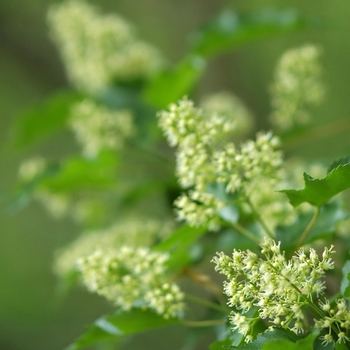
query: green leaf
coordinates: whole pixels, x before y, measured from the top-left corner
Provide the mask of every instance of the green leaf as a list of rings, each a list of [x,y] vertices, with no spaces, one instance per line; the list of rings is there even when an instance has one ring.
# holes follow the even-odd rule
[[[226,349],[231,345],[231,341],[228,339],[220,341],[213,342],[215,343],[210,344],[209,349],[210,350],[221,350]]]
[[[253,341],[249,343],[242,345],[238,347],[232,347],[232,349],[247,350],[261,350],[263,349],[263,345],[273,340],[286,340],[289,342],[294,342],[298,340],[299,339],[301,339],[295,335],[296,334],[286,329],[279,328],[275,328],[272,330],[268,330],[263,333],[260,333],[257,338]]]
[[[172,325],[179,323],[179,319],[171,319],[167,320],[160,316],[150,311],[143,311],[137,309],[127,312],[119,313],[114,315],[103,317],[99,319],[93,324],[89,326],[85,331],[74,343],[69,346],[66,350],[77,350],[86,348],[86,347],[98,344],[102,342],[115,340],[122,337],[142,332],[161,327]]]
[[[182,61],[174,68],[166,70],[162,72],[152,80],[146,88],[144,95],[145,99],[153,105],[159,108],[165,108],[171,103],[176,101],[191,91],[194,85],[202,74],[206,65],[205,61],[202,57],[190,55]]]
[[[280,339],[276,339],[269,341],[262,346],[262,350],[300,350],[300,349],[305,350],[313,350],[314,348],[314,342],[316,338],[319,335],[315,334],[309,334],[307,337],[296,341],[297,342],[292,342],[288,340]]]
[[[329,203],[322,207],[316,221],[304,240],[304,244],[308,244],[316,240],[326,238],[332,235],[336,230],[336,224],[341,220],[345,219],[350,215],[345,211],[343,209],[341,204],[338,201]],[[286,250],[290,249],[294,250],[296,243],[299,239],[301,234],[305,229],[313,217],[313,213],[306,214],[301,214],[292,225],[278,226],[276,232],[276,240],[281,241],[282,248]]]
[[[328,168],[327,173],[329,173],[334,169],[338,167],[339,165],[343,165],[350,164],[350,156],[343,156],[345,157],[341,157],[332,162],[330,166]]]
[[[340,165],[327,174],[326,178],[320,179],[313,179],[309,174],[304,173],[305,188],[301,190],[285,190],[279,191],[286,193],[292,205],[296,207],[302,203],[307,202],[318,207],[320,207],[330,200],[334,196],[350,187],[350,164],[346,164],[344,165]]]
[[[202,227],[192,227],[185,225],[174,231],[171,235],[154,247],[154,250],[159,251],[163,251],[170,252],[170,258],[167,265],[171,268],[175,268],[182,267],[191,262],[192,258],[191,255],[190,246],[206,233],[206,229]]]
[[[23,182],[18,185],[14,190],[14,192],[9,194],[9,199],[6,201],[8,202],[7,211],[10,213],[14,212],[28,204],[32,197],[35,191],[43,181],[46,178],[53,176],[58,172],[60,168],[58,164],[51,162],[42,173],[39,174],[29,181]]]
[[[217,16],[214,20],[209,23],[197,34],[193,43],[193,52],[198,55],[201,55],[206,57],[222,53],[231,50],[236,47],[243,44],[249,43],[262,38],[283,34],[302,29],[306,27],[306,20],[292,10],[284,11],[267,11],[255,13],[239,15],[229,10],[225,10]]]
[[[112,187],[116,184],[118,159],[116,153],[105,152],[93,159],[87,159],[79,156],[68,158],[61,166],[59,171],[52,176],[44,178],[40,184],[43,187],[55,192],[63,192],[87,189],[103,189]]]
[[[243,335],[238,332],[238,330],[236,330],[232,331],[232,329],[228,329],[228,334],[226,338],[222,340],[217,341],[213,343],[209,346],[209,350],[219,350],[228,349],[232,347],[233,346],[238,346],[243,340]]]
[[[342,278],[340,289],[341,294],[345,297],[350,297],[350,260],[349,260],[347,261],[346,261],[342,269],[342,273],[343,277]]]
[[[61,91],[50,97],[40,105],[27,110],[23,112],[19,115],[18,120],[15,124],[10,137],[10,143],[13,147],[22,148],[31,145],[55,132],[64,128],[69,116],[71,105],[83,99],[82,95],[72,91]]]
[[[227,222],[233,223],[237,223],[237,222],[239,218],[239,212],[236,206],[234,205],[228,205],[226,206],[220,210],[219,214],[221,218],[225,220]]]

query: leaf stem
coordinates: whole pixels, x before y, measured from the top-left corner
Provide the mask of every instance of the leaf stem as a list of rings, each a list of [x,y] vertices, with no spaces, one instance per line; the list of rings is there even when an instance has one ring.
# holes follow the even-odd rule
[[[223,324],[227,321],[225,319],[221,319],[219,320],[208,320],[200,321],[182,320],[181,319],[180,324],[191,327],[208,327]]]
[[[307,235],[308,234],[315,223],[319,215],[320,211],[320,207],[317,207],[317,208],[311,220],[301,235],[299,239],[295,250],[298,250],[301,246]]]
[[[212,309],[217,310],[221,312],[227,313],[227,310],[221,306],[219,305],[204,299],[190,294],[186,294],[185,297],[187,299],[201,305],[208,307]]]
[[[320,139],[341,133],[348,129],[349,129],[350,125],[349,118],[347,117],[322,125],[316,126],[312,128],[305,130],[299,134],[290,136],[288,137],[282,138],[283,144],[284,149],[292,149],[296,146],[300,146],[300,144],[307,143]]]
[[[187,267],[183,269],[183,274],[190,278],[193,281],[205,287],[209,292],[213,293],[221,305],[221,311],[225,310],[226,304],[226,302],[223,297],[222,287],[212,281],[211,277],[202,273],[199,273],[188,267]]]
[[[235,229],[241,233],[249,239],[251,240],[255,243],[260,244],[260,241],[258,237],[256,236],[251,232],[238,223],[232,223],[232,225]]]
[[[274,235],[273,233],[267,225],[259,213],[255,208],[248,197],[246,197],[246,200],[249,206],[252,211],[253,215],[255,218],[261,225],[264,229],[266,233],[270,238],[274,239]]]

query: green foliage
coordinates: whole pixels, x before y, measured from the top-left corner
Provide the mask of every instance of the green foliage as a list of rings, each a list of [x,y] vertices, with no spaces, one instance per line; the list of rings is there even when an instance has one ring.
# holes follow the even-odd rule
[[[350,260],[349,260],[347,261],[346,261],[342,268],[342,273],[343,277],[342,277],[340,289],[341,294],[345,297],[350,297]]]
[[[71,106],[76,102],[81,101],[83,98],[82,94],[72,91],[63,91],[51,96],[44,102],[40,105],[24,111],[20,114],[16,123],[13,128],[10,141],[13,146],[19,148],[27,147],[51,135],[55,132],[65,129],[67,120],[69,116]]]
[[[52,176],[47,177],[43,179],[40,185],[53,191],[59,192],[80,190],[85,189],[103,189],[110,188],[116,185],[116,175],[118,162],[118,158],[116,154],[108,153],[107,152],[94,159],[88,159],[77,156],[66,159],[59,167],[59,170]]]
[[[314,350],[314,340],[316,339],[317,335],[318,334],[310,334],[305,338],[298,340],[294,342],[288,341],[289,340],[274,339],[268,342],[262,346],[262,350],[279,350],[282,348],[286,350],[297,350],[301,349],[306,350]]]
[[[321,179],[313,179],[309,174],[304,173],[305,188],[301,190],[282,190],[281,192],[286,193],[292,205],[296,207],[302,203],[307,202],[318,207],[320,207],[329,201],[334,196],[350,187],[350,164],[343,164],[345,165],[340,165],[329,172],[325,178]]]
[[[154,250],[159,251],[164,251],[170,253],[170,258],[168,262],[168,267],[178,269],[190,264],[196,257],[191,255],[190,246],[199,239],[202,235],[206,233],[206,229],[202,227],[195,228],[188,226],[182,226],[174,232],[166,239],[154,247]]]
[[[241,15],[231,11],[226,10],[221,13],[204,27],[197,35],[193,43],[193,49],[196,54],[208,57],[228,51],[240,45],[249,43],[262,38],[283,34],[305,28],[307,24],[307,20],[292,10],[286,11],[266,11],[254,13],[250,13]]]
[[[309,244],[317,240],[329,238],[335,234],[336,228],[336,224],[340,221],[346,219],[349,215],[343,208],[341,203],[335,201],[330,203],[329,203],[322,207],[316,221],[304,239],[304,244]],[[281,242],[284,249],[293,251],[301,233],[305,229],[312,218],[313,214],[301,214],[293,224],[284,226],[278,226],[276,233],[276,239]]]
[[[259,350],[264,349],[265,344],[269,344],[269,345],[275,341],[283,340],[287,340],[287,343],[291,343],[289,342],[295,343],[298,339],[298,337],[292,332],[288,331],[284,329],[276,328],[275,328],[271,331],[268,330],[263,333],[258,335],[258,336],[255,340],[250,343],[245,344],[238,347],[231,347],[231,349],[250,350]]]
[[[162,317],[155,314],[149,311],[131,310],[130,312],[118,313],[114,315],[106,316],[99,319],[93,324],[89,326],[81,336],[65,350],[77,350],[86,348],[88,346],[94,345],[103,342],[113,340],[137,333],[142,332],[156,328],[173,325],[178,323],[178,320],[174,319],[166,320]]]
[[[232,50],[240,46],[263,38],[287,33],[305,28],[307,21],[301,16],[293,11],[270,11],[241,15],[228,11],[224,11],[200,30],[196,34],[189,53],[183,60],[174,67],[166,69],[157,76],[153,78],[147,87],[144,93],[146,100],[159,108],[164,108],[170,103],[176,101],[186,94],[191,92],[195,84],[199,79],[203,73],[206,66],[206,58]]]
[[[317,207],[314,213],[307,208],[293,211],[285,198],[268,187],[295,181],[283,175],[279,136],[271,133],[258,133],[254,141],[241,142],[248,132],[252,132],[250,122],[242,126],[243,134],[235,134],[238,123],[237,110],[246,110],[236,97],[227,102],[234,110],[202,111],[183,96],[192,93],[212,58],[254,41],[303,29],[308,26],[308,20],[294,11],[262,11],[240,14],[225,10],[197,31],[186,56],[176,65],[163,67],[157,51],[129,35],[129,25],[120,18],[107,16],[114,24],[87,5],[76,3],[81,11],[101,24],[94,54],[85,56],[73,45],[60,44],[81,61],[81,67],[74,61],[65,63],[78,70],[77,87],[86,93],[62,92],[51,97],[40,106],[23,113],[14,128],[11,143],[18,148],[28,147],[60,130],[71,128],[83,150],[81,155],[66,154],[61,160],[48,161],[41,169],[27,170],[15,191],[12,207],[18,206],[41,194],[47,195],[43,201],[49,209],[50,196],[64,194],[68,199],[68,211],[91,216],[98,211],[90,199],[102,202],[100,208],[107,216],[96,225],[99,242],[93,241],[95,252],[83,252],[84,246],[65,251],[71,260],[59,288],[63,295],[79,280],[91,291],[105,297],[120,308],[115,314],[103,317],[87,327],[84,333],[66,350],[77,350],[134,335],[152,329],[179,324],[191,327],[209,327],[218,335],[209,350],[230,349],[254,350],[343,349],[342,340],[348,342],[344,331],[349,329],[345,301],[325,294],[323,278],[328,270],[334,269],[333,248],[325,248],[321,259],[312,248],[308,257],[298,249],[325,240],[337,240],[337,225],[349,217],[343,197],[329,202],[332,198],[350,187],[350,169],[349,156],[333,161],[326,178],[316,179],[304,172],[305,188],[283,190],[294,208],[305,202]],[[165,108],[170,104],[169,110],[158,113],[161,126],[171,146],[178,145],[175,174],[179,177],[178,185],[174,176],[173,152],[164,144],[156,125],[156,108]],[[73,106],[84,99],[94,107],[85,114],[77,109],[85,118],[77,118],[74,128],[68,121]],[[130,226],[123,228],[126,232],[114,232],[110,223],[123,221],[125,216],[142,225],[143,238]],[[350,264],[348,260],[343,266],[340,293],[346,298],[350,297]],[[127,46],[115,56],[115,31],[119,25],[125,29]],[[216,264],[215,269],[227,277],[223,288],[212,275],[213,266],[207,267],[210,260]],[[156,233],[148,233],[146,226],[146,218],[157,220]],[[177,216],[188,223],[177,224],[170,220],[174,202],[177,209]],[[85,41],[93,38],[86,23],[79,21]],[[144,52],[159,58],[159,66],[154,71]],[[292,62],[302,67],[303,61],[295,50]],[[186,303],[187,299],[197,302],[203,309],[190,308]],[[84,67],[98,67],[96,76],[84,72]],[[126,72],[113,66],[117,56],[120,67],[133,68]],[[339,309],[328,313],[328,299]],[[130,123],[129,132],[119,136],[120,129]],[[78,222],[84,228],[88,227],[89,218]],[[118,239],[113,242],[107,239],[111,231]],[[133,56],[130,50],[136,48],[143,53]],[[126,244],[126,236],[134,237],[134,243]],[[73,14],[74,22],[81,15],[76,10]],[[197,332],[198,342],[206,332]],[[140,68],[140,77],[132,75]],[[286,77],[287,87],[293,77]],[[298,139],[294,129],[288,131]],[[140,242],[148,234],[143,247]]]

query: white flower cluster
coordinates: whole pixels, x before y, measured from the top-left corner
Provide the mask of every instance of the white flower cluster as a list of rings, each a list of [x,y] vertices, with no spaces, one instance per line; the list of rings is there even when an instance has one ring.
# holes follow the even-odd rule
[[[178,218],[185,219],[192,225],[199,225],[206,224],[212,229],[216,229],[220,220],[219,211],[225,206],[225,202],[220,200],[208,191],[209,186],[218,183],[223,183],[227,193],[240,193],[249,194],[249,189],[252,183],[264,177],[278,178],[282,161],[281,152],[277,150],[280,141],[270,133],[258,133],[256,141],[247,140],[238,150],[233,143],[226,143],[225,139],[235,128],[234,121],[230,118],[209,113],[195,107],[192,101],[185,98],[175,104],[171,104],[168,111],[159,112],[159,123],[171,146],[178,146],[177,156],[176,171],[181,186],[185,189],[191,188],[188,194],[184,194],[174,202],[178,209]]]
[[[230,119],[235,126],[233,131],[232,129],[232,137],[243,137],[247,135],[252,131],[253,127],[253,118],[250,111],[238,97],[231,93],[227,91],[223,91],[211,95],[205,96],[202,100],[200,104],[201,108],[209,112],[216,113],[225,116],[229,121]]]
[[[69,125],[75,134],[78,142],[82,145],[84,154],[91,158],[97,156],[102,149],[110,149],[115,150],[120,149],[123,145],[125,138],[129,137],[133,134],[134,130],[132,115],[131,111],[127,109],[121,110],[112,110],[102,105],[99,105],[92,100],[88,99],[75,104],[71,107],[71,115],[69,121]]]
[[[91,254],[97,249],[108,250],[112,247],[119,247],[123,245],[134,246],[149,246],[154,243],[157,239],[162,238],[169,233],[171,225],[162,221],[147,219],[142,220],[131,217],[117,222],[105,229],[89,231],[85,232],[69,245],[57,252],[54,264],[54,270],[57,275],[63,276],[71,271],[76,269],[76,263],[79,258],[87,256]]]
[[[282,57],[276,68],[274,82],[272,88],[272,104],[273,112],[271,116],[271,121],[278,130],[285,131],[289,130],[299,125],[307,123],[310,119],[308,107],[320,104],[324,95],[324,88],[321,82],[321,66],[319,62],[320,50],[317,46],[310,45],[305,46],[287,51]]]
[[[162,60],[158,51],[152,46],[136,38],[132,27],[127,21],[116,15],[101,15],[96,8],[80,0],[70,0],[53,6],[49,11],[48,19],[51,30],[51,36],[60,49],[62,58],[65,64],[69,79],[79,89],[90,92],[106,87],[116,81],[128,81],[147,78],[160,68]]]
[[[325,286],[323,279],[327,270],[334,269],[334,263],[331,258],[334,253],[333,246],[324,249],[321,260],[312,247],[307,254],[302,247],[290,260],[286,259],[284,253],[280,249],[280,244],[269,238],[265,238],[265,242],[261,243],[263,258],[250,251],[240,251],[234,250],[231,258],[222,252],[217,254],[212,260],[215,264],[215,270],[228,277],[224,284],[224,292],[228,297],[228,306],[233,307],[238,311],[232,311],[230,317],[233,327],[246,337],[246,341],[252,340],[252,328],[259,318],[267,320],[272,326],[287,328],[298,334],[305,331],[306,327],[304,322],[305,318],[303,308],[308,305],[319,310],[319,315],[325,315],[314,325],[318,328],[325,328],[332,323],[331,318],[326,316],[314,301],[318,299],[320,295],[324,294]],[[259,316],[258,318],[253,315],[248,316],[248,310],[256,308]],[[321,308],[325,311],[331,312],[328,302]],[[336,317],[337,313],[333,310],[332,314],[335,318],[334,322],[339,322],[339,318]],[[341,327],[349,328],[350,323],[341,325]]]
[[[105,297],[123,310],[129,310],[134,307],[153,310],[165,318],[181,317],[184,307],[183,299],[184,295],[176,284],[168,282],[166,274],[166,264],[168,257],[167,253],[153,252],[147,248],[136,248],[123,245],[120,249],[107,251],[103,250],[97,250],[86,258],[82,258],[78,260],[78,267],[83,276],[84,282],[89,290]]]

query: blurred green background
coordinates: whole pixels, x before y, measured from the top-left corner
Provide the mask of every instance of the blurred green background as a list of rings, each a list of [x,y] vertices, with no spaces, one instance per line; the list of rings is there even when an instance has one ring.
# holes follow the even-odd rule
[[[239,1],[209,0],[149,0],[127,1],[100,0],[91,2],[97,4],[106,11],[117,12],[136,24],[140,37],[158,46],[171,61],[176,62],[186,53],[187,44],[191,38],[190,33],[210,19],[219,10],[226,7],[239,11],[245,11],[269,8],[293,8],[315,20],[316,27],[298,33],[265,40],[244,47],[234,52],[213,60],[195,92],[195,96],[222,90],[231,90],[244,100],[254,113],[259,127],[267,128],[266,118],[269,112],[268,87],[272,79],[273,68],[279,56],[285,49],[309,42],[319,44],[323,49],[322,61],[325,68],[324,78],[327,86],[327,100],[316,112],[315,127],[350,117],[350,100],[348,96],[350,83],[349,44],[350,22],[348,18],[349,6],[347,1],[279,1],[243,0]],[[105,301],[76,288],[63,300],[59,300],[55,295],[56,281],[52,272],[51,263],[56,250],[77,236],[77,227],[70,221],[53,221],[42,208],[34,204],[14,213],[7,212],[5,201],[1,201],[0,230],[0,350],[58,350],[69,344],[83,329],[85,325],[111,308]],[[24,152],[11,149],[7,144],[11,128],[19,112],[23,109],[41,102],[53,92],[67,86],[64,70],[55,48],[49,39],[46,23],[46,12],[53,0],[0,0],[0,196],[4,199],[8,190],[15,185],[18,166],[23,159],[36,154],[51,157],[66,153],[73,147],[67,136],[62,134]],[[323,159],[329,159],[350,153],[350,130],[343,127],[327,128],[319,136],[297,147],[291,148],[287,152]],[[140,337],[141,346],[129,342],[127,349],[180,349],[180,344],[174,344],[167,336],[167,331],[161,331],[163,337],[156,343],[147,345],[154,333]],[[181,338],[181,328],[175,330]]]

